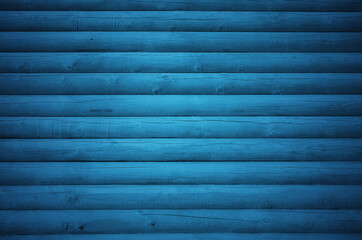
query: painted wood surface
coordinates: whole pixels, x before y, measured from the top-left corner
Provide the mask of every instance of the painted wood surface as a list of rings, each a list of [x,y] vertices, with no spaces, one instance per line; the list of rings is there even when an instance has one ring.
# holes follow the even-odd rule
[[[201,95],[247,95],[253,94],[278,95],[282,94],[286,95],[301,94],[311,95],[314,94],[362,94],[362,74],[358,73],[167,73],[120,73],[116,74],[106,73],[102,74],[98,73],[69,74],[69,73],[60,74],[44,73],[37,74],[25,73],[27,74],[17,73],[10,74],[4,73],[0,73],[0,94],[5,95],[23,94],[46,95],[90,95]]]
[[[11,11],[3,11],[0,17],[2,24],[0,24],[0,31],[30,31],[34,32],[39,31],[161,31],[202,32],[361,32],[362,28],[362,13],[358,12],[350,12],[346,13],[338,12],[320,12],[316,13],[308,12],[243,12],[221,11],[128,11]]]
[[[120,96],[112,95],[96,96],[61,95],[57,96],[53,95],[40,96],[36,95],[2,95],[0,98],[0,116],[15,117],[81,117],[85,116],[94,117],[101,117],[138,116],[142,117],[157,116],[362,116],[362,95],[265,95],[261,96],[257,95],[234,96],[226,95],[221,96],[213,95],[209,96],[195,95],[188,96],[178,95],[164,95],[160,96],[138,95],[126,95]]]
[[[231,240],[238,240],[242,239],[247,240],[287,240],[291,239],[300,240],[360,240],[362,234],[345,234],[301,233],[229,233],[214,233],[210,234],[204,233],[191,234],[183,233],[170,234],[164,233],[159,234],[155,233],[151,234],[69,234],[47,235],[36,235],[6,236],[0,236],[0,239],[15,240],[83,240],[87,239],[102,240],[151,240],[155,239],[160,240],[167,240],[171,239],[176,240],[182,240],[186,239],[193,240],[222,240],[226,239]]]
[[[297,0],[197,0],[62,0],[0,0],[0,239],[48,240],[167,239],[190,239],[323,240],[362,239],[362,2],[358,0],[327,0],[319,1]]]
[[[296,0],[292,1],[284,0],[268,0],[270,1],[258,0],[251,1],[243,0],[238,1],[230,0],[212,0],[214,1],[200,0],[196,1],[190,0],[159,0],[156,2],[152,0],[124,0],[120,1],[108,0],[65,0],[61,1],[51,0],[11,0],[13,1],[2,0],[0,3],[0,10],[43,10],[53,11],[60,10],[64,11],[75,10],[112,10],[124,10],[122,11],[137,10],[141,11],[148,10],[153,11],[166,10],[170,11],[174,10],[191,11],[189,10],[208,11],[212,10],[223,11],[305,11],[354,11],[362,11],[362,3],[358,0],[346,0],[342,1],[338,0],[313,1],[303,0]]]
[[[149,73],[241,73],[362,73],[362,53],[151,53],[145,52],[139,53],[135,52],[127,53],[105,53],[0,53],[0,73],[136,73],[140,72]]]
[[[289,33],[268,32],[266,33],[234,32],[126,32],[23,32],[0,32],[0,51],[3,52],[315,52],[319,53],[324,52],[338,52],[345,53],[349,52],[353,53],[362,52],[362,33],[356,33]]]
[[[41,138],[45,139],[80,138],[193,138],[298,138],[358,138],[362,137],[362,117],[349,117],[345,116],[323,117],[316,116],[312,117],[146,117],[148,118],[140,117],[0,117],[0,138],[36,139]]]
[[[302,186],[298,185],[286,186],[275,185],[271,186],[259,185],[235,185],[231,186],[225,185],[176,185],[159,186],[155,185],[141,186],[123,186],[117,185],[95,186],[84,185],[80,186],[20,186],[2,187],[0,193],[0,210],[65,210],[80,209],[84,210],[101,209],[216,209],[362,209],[362,186]]]
[[[312,184],[323,185],[362,185],[362,163],[358,161],[309,161],[305,162],[279,161],[277,162],[0,162],[0,181],[5,185],[115,185],[119,184],[130,185],[178,185],[219,184],[233,185],[244,184],[310,185]]]
[[[188,233],[218,233],[222,231],[238,233],[292,233],[296,232],[321,233],[361,233],[362,229],[361,216],[362,210],[236,210],[231,210],[64,210],[60,211],[54,210],[0,211],[0,229],[5,234],[58,234],[111,233],[175,233],[179,232]]]
[[[310,139],[306,138],[302,139],[288,139],[284,138],[276,139],[200,139],[163,139],[158,139],[14,139],[0,140],[0,161],[23,161],[27,162],[38,161],[276,161],[280,160],[289,161],[336,161],[340,160],[353,161],[362,161],[362,139]]]

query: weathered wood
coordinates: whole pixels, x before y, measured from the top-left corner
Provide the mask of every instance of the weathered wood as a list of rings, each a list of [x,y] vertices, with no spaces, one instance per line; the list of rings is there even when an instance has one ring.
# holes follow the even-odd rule
[[[0,31],[170,31],[201,32],[211,32],[215,31],[224,32],[362,32],[362,13],[356,12],[340,13],[332,12],[326,13],[320,12],[316,13],[308,12],[240,12],[220,11],[202,12],[198,11],[188,12],[182,11],[178,12],[160,11],[19,11],[15,12],[9,11],[2,11],[0,18]]]
[[[87,138],[286,138],[362,138],[362,117],[349,117],[345,116],[333,117],[320,117],[317,116],[313,117],[145,117],[28,117],[0,117],[0,138],[36,139]]]
[[[0,32],[0,51],[5,52],[320,52],[356,52],[362,52],[362,33],[273,33],[269,32],[265,33],[235,32],[185,32]]]
[[[155,73],[134,73],[102,74],[96,73],[86,74],[24,74],[18,73],[10,74],[2,73],[0,76],[0,94],[35,94],[39,95],[54,94],[60,95],[64,94],[95,95],[203,95],[232,95],[255,94],[358,94],[362,94],[362,74],[356,73],[267,73],[174,73],[167,74]]]
[[[362,161],[362,139],[290,139],[286,138],[272,139],[183,139],[172,138],[174,139],[45,139],[18,139],[0,140],[0,161],[23,161],[27,162],[38,161],[250,161],[276,161],[280,160],[287,161],[336,161],[340,160],[353,161]]]
[[[66,210],[58,211],[54,210],[24,211],[0,211],[0,231],[4,234],[61,234],[70,233],[74,234],[87,233],[175,233],[179,232],[188,233],[213,233],[224,232],[247,233],[290,233],[297,232],[320,233],[362,233],[361,210],[236,210],[232,210]]]
[[[95,10],[115,10],[130,11],[128,10],[143,11],[147,10],[150,11],[178,10],[185,11],[211,11],[215,10],[222,11],[313,11],[362,11],[362,3],[358,0],[337,0],[319,1],[297,0],[290,1],[286,0],[269,0],[267,3],[262,0],[244,1],[223,0],[212,0],[214,1],[200,0],[196,1],[192,0],[159,0],[156,2],[153,0],[124,0],[120,1],[108,0],[65,0],[61,1],[51,0],[11,0],[13,1],[2,0],[0,3],[0,10],[43,10],[59,11],[80,10],[84,11]]]
[[[111,95],[105,96],[96,95],[92,96],[87,96],[69,95],[65,96],[43,95],[44,96],[36,95],[31,96],[27,95],[2,95],[0,98],[0,116],[15,117],[61,117],[106,116],[110,117],[131,116],[279,116],[362,116],[362,95],[266,95],[228,96],[224,95],[204,96],[200,95],[182,96],[161,95],[157,96],[134,95],[120,96]]]
[[[226,184],[230,185],[245,184],[293,184],[358,185],[362,184],[362,162],[352,162],[348,161],[340,162],[321,162],[316,161],[312,162],[209,162],[205,163],[199,162],[184,162],[180,163],[176,162],[169,163],[165,162],[160,163],[156,162],[97,162],[87,163],[69,162],[65,163],[51,162],[52,163],[44,162],[21,163],[13,162],[0,162],[0,184],[5,185],[86,185],[147,184],[161,185],[174,184]]]
[[[132,73],[136,72],[153,73],[165,72],[170,73],[223,73],[227,72],[232,73],[345,73],[362,73],[362,53],[245,53],[133,53],[124,53],[0,53],[0,73]]]
[[[152,234],[80,234],[76,235],[72,234],[42,235],[16,235],[0,236],[0,239],[13,240],[90,240],[88,239],[97,240],[171,240],[186,240],[184,239],[193,240],[241,240],[239,239],[248,240],[288,240],[290,239],[297,240],[360,240],[362,236],[361,234],[328,234],[318,233],[320,234],[312,233],[247,233],[209,233],[211,234],[203,233],[197,233],[193,234],[181,233],[168,234],[162,233],[160,234],[154,233]]]
[[[232,185],[200,185],[196,186],[184,185],[175,185],[159,186],[155,185],[139,186],[122,186],[118,185],[92,186],[87,185],[77,186],[1,186],[0,194],[0,210],[71,210],[80,209],[84,210],[101,209],[362,209],[362,186],[311,186],[291,185],[287,186],[273,185]]]

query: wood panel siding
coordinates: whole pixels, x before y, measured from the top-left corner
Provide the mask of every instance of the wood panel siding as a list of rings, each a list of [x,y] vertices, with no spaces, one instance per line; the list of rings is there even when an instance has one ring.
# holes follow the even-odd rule
[[[156,0],[0,0],[0,239],[13,240],[170,240],[237,240],[356,240],[362,238],[362,1],[358,0]]]

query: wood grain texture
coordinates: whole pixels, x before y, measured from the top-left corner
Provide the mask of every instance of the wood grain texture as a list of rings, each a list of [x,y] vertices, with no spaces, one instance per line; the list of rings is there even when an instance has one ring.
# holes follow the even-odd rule
[[[96,95],[81,96],[75,95],[60,96],[46,95],[39,96],[35,95],[2,95],[0,98],[0,116],[17,117],[81,117],[85,116],[94,117],[106,116],[110,117],[129,116],[294,116],[362,116],[362,96],[358,95],[265,95],[261,96],[257,95],[237,96],[206,96],[198,95],[186,96],[166,95],[161,96],[130,95],[124,96],[106,95],[102,96]]]
[[[285,94],[362,94],[362,74],[356,73],[240,73],[171,73],[167,74],[163,73],[124,73],[112,74],[108,73],[104,74],[95,73],[73,74],[24,74],[18,73],[10,74],[2,73],[0,76],[0,94],[11,95],[11,94],[62,95],[64,94],[69,95],[75,94],[82,95],[153,95],[232,95],[255,94],[270,94],[274,95]]]
[[[139,72],[148,73],[221,73],[314,73],[362,73],[362,53],[136,53],[101,53],[0,53],[0,73],[134,73]]]
[[[89,162],[85,163],[75,162],[34,162],[30,163],[22,162],[0,162],[0,183],[4,185],[115,185],[119,184],[158,185],[165,185],[172,184],[177,185],[184,184],[188,185],[207,184],[224,184],[228,185],[247,184],[277,184],[281,185],[300,184],[308,185],[312,184],[323,185],[358,185],[362,184],[362,162],[343,161],[325,162],[311,161],[309,162],[210,162],[205,163],[201,162],[174,162],[170,163],[164,162]]]
[[[259,185],[199,185],[195,186],[185,185],[176,185],[159,186],[155,185],[139,186],[123,186],[117,185],[95,186],[84,185],[78,186],[2,186],[0,193],[0,210],[62,210],[123,209],[362,209],[362,186],[305,186],[295,185],[285,186],[275,185],[271,186]]]
[[[171,234],[159,233],[161,234],[154,233],[152,234],[77,234],[79,235],[71,234],[43,235],[20,235],[0,236],[0,239],[13,240],[87,240],[91,239],[96,240],[155,240],[153,239],[162,240],[167,240],[171,239],[176,240],[183,240],[187,239],[192,240],[238,240],[242,239],[247,240],[288,240],[292,239],[297,240],[361,240],[361,234],[328,234],[318,233],[320,234],[312,233],[209,233],[211,234],[203,233],[188,234],[186,233],[175,233]]]
[[[107,0],[76,0],[78,1],[68,0],[59,1],[53,0],[11,0],[13,1],[2,0],[0,3],[0,10],[45,10],[49,11],[90,10],[118,10],[127,11],[131,10],[142,11],[146,10],[151,11],[179,10],[186,11],[194,10],[203,11],[211,11],[215,10],[222,11],[305,11],[362,11],[362,3],[358,0],[346,0],[342,1],[338,0],[317,1],[299,0],[290,1],[286,0],[270,0],[266,2],[262,0],[251,1],[215,0],[212,1],[202,0],[195,1],[191,0],[159,0],[156,2],[152,0],[125,0],[121,1]]]
[[[320,12],[316,13],[308,12],[249,12],[209,11],[205,12],[197,11],[87,11],[3,11],[0,17],[1,22],[0,27],[0,31],[109,31],[171,31],[194,32],[309,32],[358,32],[362,31],[362,13],[356,12],[340,13],[332,12],[326,13]]]
[[[318,52],[316,53],[328,52],[355,53],[362,52],[362,33],[356,33],[281,33],[263,32],[261,33],[239,32],[129,32],[0,32],[0,51],[3,52]]]
[[[0,117],[0,138],[36,139],[87,138],[204,138],[362,138],[362,117],[349,117],[345,116],[333,117],[319,117],[314,117]]]
[[[142,240],[188,239],[323,240],[362,239],[362,0],[197,0],[0,0],[0,239],[47,240],[115,239]]]
[[[18,139],[0,140],[0,161],[23,161],[27,162],[38,161],[276,161],[280,160],[289,161],[336,161],[340,160],[351,161],[362,161],[362,139],[288,139],[284,138],[276,139],[174,139],[50,139]]]
[[[217,233],[221,231],[239,233],[290,233],[297,232],[320,233],[361,233],[362,225],[361,220],[362,210],[236,210],[231,210],[86,210],[64,210],[60,211],[52,210],[26,211],[0,211],[0,229],[3,234],[61,234],[70,233],[74,234],[97,233],[175,233],[179,232],[188,233]]]

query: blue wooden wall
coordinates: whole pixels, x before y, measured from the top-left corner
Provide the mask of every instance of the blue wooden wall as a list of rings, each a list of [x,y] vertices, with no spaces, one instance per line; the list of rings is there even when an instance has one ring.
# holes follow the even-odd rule
[[[253,240],[327,240],[362,239],[362,0],[356,0],[46,0],[0,0],[0,238],[14,240],[202,240],[238,239]]]

